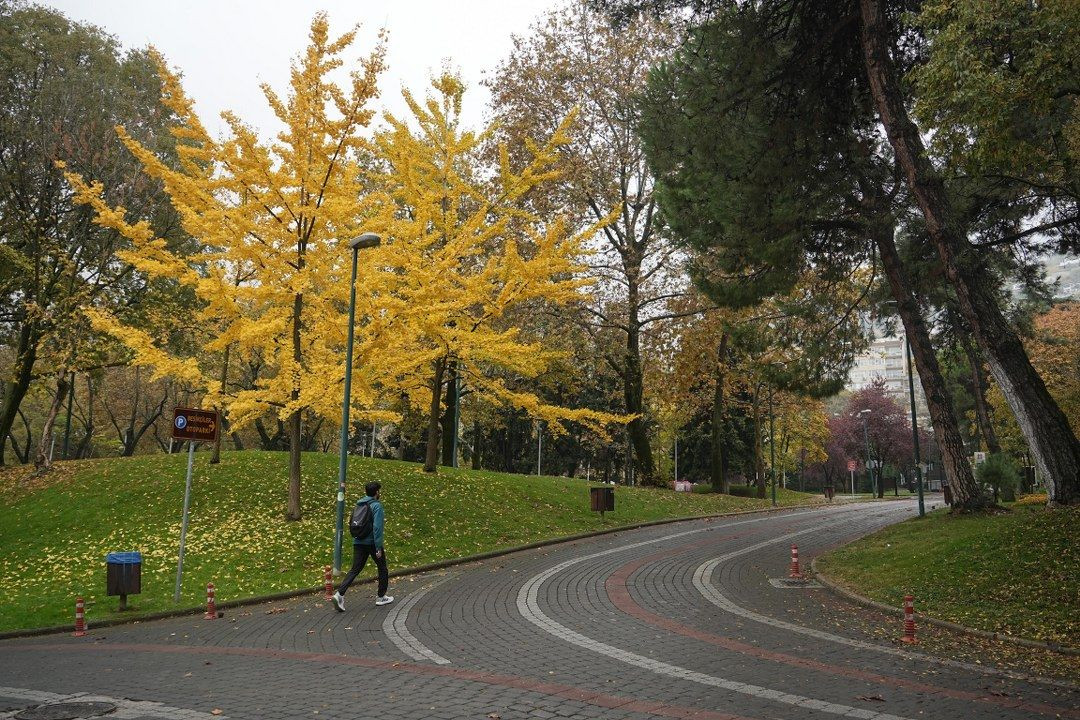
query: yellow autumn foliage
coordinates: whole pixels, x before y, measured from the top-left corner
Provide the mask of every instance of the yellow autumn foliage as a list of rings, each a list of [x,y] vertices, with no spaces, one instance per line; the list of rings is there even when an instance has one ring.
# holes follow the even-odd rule
[[[585,285],[584,244],[604,223],[578,227],[559,217],[541,217],[529,209],[528,196],[558,177],[559,149],[569,141],[567,129],[575,118],[569,116],[543,145],[529,144],[523,166],[512,168],[508,148],[498,147],[498,167],[489,172],[481,152],[493,136],[493,126],[477,133],[460,128],[460,115],[465,87],[457,76],[445,72],[432,81],[432,92],[422,101],[403,91],[412,118],[387,117],[389,128],[375,136],[376,153],[390,170],[372,199],[380,206],[369,225],[386,239],[381,269],[397,280],[388,296],[379,297],[381,311],[401,319],[409,332],[395,343],[396,366],[404,388],[414,406],[428,409],[441,384],[439,368],[451,363],[476,395],[489,403],[510,405],[548,423],[553,432],[562,432],[564,421],[576,421],[600,433],[619,417],[586,409],[562,408],[543,402],[536,394],[509,388],[501,376],[533,378],[546,371],[559,355],[527,339],[509,317],[511,310],[558,305],[580,298]]]

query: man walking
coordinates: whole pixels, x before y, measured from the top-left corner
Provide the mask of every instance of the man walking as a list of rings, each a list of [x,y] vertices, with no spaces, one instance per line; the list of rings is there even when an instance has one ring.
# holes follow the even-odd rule
[[[339,612],[344,612],[343,596],[365,565],[369,556],[374,556],[378,574],[378,587],[376,605],[385,605],[393,602],[394,598],[386,594],[388,583],[388,573],[384,545],[384,513],[382,505],[379,501],[381,483],[372,481],[365,485],[366,496],[357,502],[357,509],[366,504],[370,517],[370,522],[365,522],[365,526],[370,525],[370,531],[362,533],[360,537],[353,537],[353,560],[351,568],[332,597],[332,601]],[[354,516],[358,513],[354,509]]]

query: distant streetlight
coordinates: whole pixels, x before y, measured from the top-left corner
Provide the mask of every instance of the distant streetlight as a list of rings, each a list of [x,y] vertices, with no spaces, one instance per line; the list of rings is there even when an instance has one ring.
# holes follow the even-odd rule
[[[907,369],[909,390],[915,470],[918,493],[918,504],[920,517],[925,516],[925,511],[923,487],[923,478],[920,457],[920,446],[919,441],[912,367],[911,348],[910,341],[905,337],[907,356]]]
[[[674,477],[676,484],[679,480],[678,467],[678,438],[677,433],[674,439]]]
[[[776,488],[775,461],[775,444],[774,423],[773,400],[773,389],[770,384],[769,391],[769,415],[770,449],[770,469],[771,491],[772,507],[777,507]]]
[[[772,506],[777,507],[776,488],[775,457],[774,411],[773,410],[773,383],[770,382],[769,387],[770,457],[770,469],[771,491]],[[781,360],[769,362],[768,366],[778,366],[786,370],[787,363]]]
[[[454,404],[453,427],[452,452],[452,459],[451,466],[457,468],[459,464],[458,459],[458,445],[460,430],[460,413],[461,391],[461,365],[459,360],[454,379]]]
[[[381,244],[381,237],[374,233],[365,233],[349,242],[352,253],[352,258],[347,343],[347,351],[344,381],[343,403],[340,448],[335,540],[333,570],[335,576],[341,573],[347,460],[348,448],[352,361],[353,356],[356,289],[356,282],[359,250],[377,247]]]

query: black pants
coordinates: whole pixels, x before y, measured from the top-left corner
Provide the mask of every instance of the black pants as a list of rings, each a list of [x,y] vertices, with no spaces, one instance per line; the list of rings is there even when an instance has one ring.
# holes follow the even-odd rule
[[[381,557],[376,554],[376,549],[374,545],[354,545],[352,566],[339,587],[338,592],[343,596],[365,566],[369,555],[374,557],[378,573],[378,596],[383,597],[386,593],[388,585],[388,574],[385,550],[381,553]]]

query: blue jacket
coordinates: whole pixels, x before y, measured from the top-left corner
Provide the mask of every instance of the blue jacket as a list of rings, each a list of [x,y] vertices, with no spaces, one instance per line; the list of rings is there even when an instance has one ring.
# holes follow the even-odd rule
[[[353,538],[353,545],[373,545],[378,548],[384,547],[384,513],[382,504],[377,500],[369,496],[365,496],[356,503],[359,505],[366,503],[370,503],[372,515],[372,524],[373,530],[372,534],[362,538]]]

